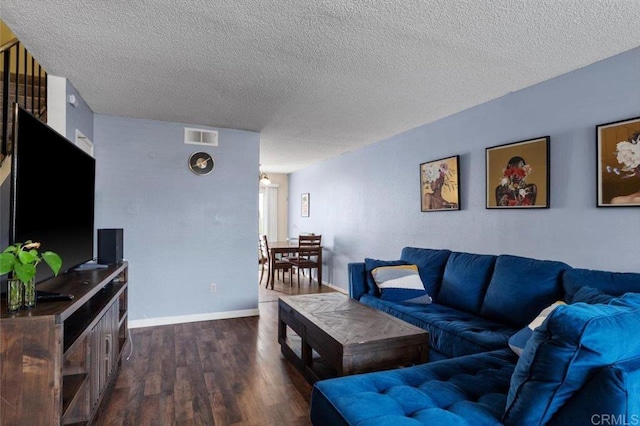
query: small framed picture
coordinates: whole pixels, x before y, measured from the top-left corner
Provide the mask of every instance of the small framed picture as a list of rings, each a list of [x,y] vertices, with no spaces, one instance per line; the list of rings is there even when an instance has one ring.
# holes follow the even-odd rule
[[[597,152],[597,207],[640,207],[640,117],[634,118],[596,126]]]
[[[549,186],[549,154],[550,136],[538,138],[486,148],[486,209],[516,209],[549,208],[550,191]]]
[[[443,211],[460,210],[459,181],[459,157],[458,155],[420,164],[421,209],[422,212]]]
[[[308,193],[303,193],[301,196],[301,216],[304,217],[309,217],[309,212],[310,194]]]

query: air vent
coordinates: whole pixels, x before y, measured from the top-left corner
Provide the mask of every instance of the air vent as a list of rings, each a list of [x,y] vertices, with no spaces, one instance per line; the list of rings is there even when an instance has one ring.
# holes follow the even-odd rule
[[[90,140],[83,134],[77,129],[76,130],[76,145],[81,148],[85,152],[93,157],[94,155],[94,146],[91,140]]]
[[[184,139],[184,144],[190,144],[210,146],[218,146],[218,133],[217,131],[192,128],[185,128]]]

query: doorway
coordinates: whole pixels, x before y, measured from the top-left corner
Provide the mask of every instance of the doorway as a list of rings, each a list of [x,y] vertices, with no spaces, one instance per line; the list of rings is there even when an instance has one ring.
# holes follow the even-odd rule
[[[266,234],[268,241],[278,241],[278,185],[273,185],[262,186],[260,187],[259,196],[259,234],[261,235]]]

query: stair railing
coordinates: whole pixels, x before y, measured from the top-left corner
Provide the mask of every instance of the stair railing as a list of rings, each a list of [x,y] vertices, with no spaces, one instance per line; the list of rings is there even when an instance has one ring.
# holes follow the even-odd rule
[[[1,105],[2,111],[0,127],[0,164],[12,150],[11,135],[13,131],[13,104],[17,103],[37,117],[44,121],[46,120],[47,102],[47,74],[39,63],[28,52],[20,43],[18,39],[14,38],[0,46],[0,58],[2,65],[2,98]],[[10,59],[14,56],[14,62]],[[13,91],[11,85],[14,85]]]

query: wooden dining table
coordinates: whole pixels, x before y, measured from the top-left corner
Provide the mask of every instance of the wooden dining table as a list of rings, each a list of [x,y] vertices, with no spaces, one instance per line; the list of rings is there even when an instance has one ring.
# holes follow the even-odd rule
[[[291,254],[296,255],[299,251],[298,241],[277,241],[269,243],[269,270],[271,286],[271,290],[274,288],[275,270],[272,266],[279,255]],[[322,246],[320,246],[318,259],[318,263],[320,266],[318,269],[317,278],[319,285],[322,285]]]

